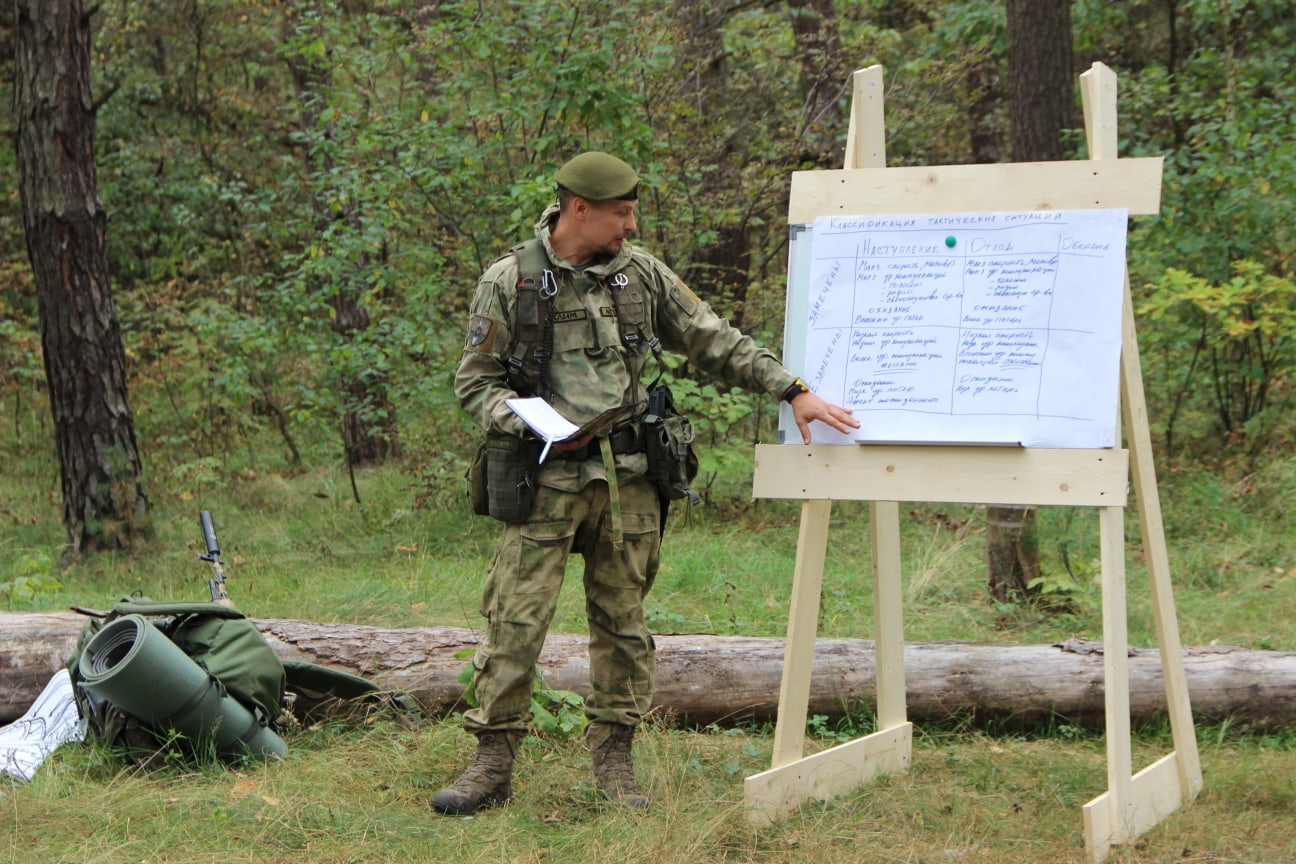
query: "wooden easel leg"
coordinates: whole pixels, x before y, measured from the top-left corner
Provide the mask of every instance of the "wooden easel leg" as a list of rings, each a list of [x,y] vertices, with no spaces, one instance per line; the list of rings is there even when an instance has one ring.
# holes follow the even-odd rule
[[[901,611],[898,503],[884,502],[875,507],[873,517],[876,615],[878,636],[877,669],[880,731],[807,757],[802,756],[830,510],[829,501],[805,501],[803,507],[789,626],[771,769],[745,779],[744,800],[750,822],[764,826],[784,817],[810,799],[827,799],[848,793],[878,776],[907,771],[912,759],[912,725],[906,722]]]
[[[906,686],[905,682],[899,508],[897,502],[874,501],[870,506],[870,518],[872,531],[874,615],[876,645],[877,726],[879,731],[894,728],[907,723]]]
[[[778,767],[802,758],[811,679],[831,507],[831,500],[803,501],[790,609],[788,631],[776,723],[772,767]]]
[[[1113,722],[1122,722],[1128,739],[1128,681],[1119,685],[1126,708],[1123,717],[1113,718],[1112,642],[1107,630],[1108,686],[1109,792],[1085,805],[1085,837],[1091,863],[1097,864],[1107,856],[1111,845],[1138,837],[1198,794],[1202,787],[1201,770],[1191,712],[1157,488],[1131,293],[1127,272],[1124,286],[1120,380],[1125,434],[1147,568],[1175,751],[1137,774],[1125,784],[1127,753],[1112,753]],[[1117,83],[1114,71],[1097,62],[1080,77],[1090,158],[1097,160],[1117,159]],[[1104,623],[1107,628],[1109,588],[1104,566]],[[1104,538],[1118,527],[1109,515],[1104,515]],[[1121,610],[1119,625],[1123,634],[1126,620]],[[1124,605],[1123,575],[1120,602]]]
[[[1103,861],[1111,847],[1131,837],[1133,797],[1132,782],[1133,777],[1129,704],[1128,643],[1124,543],[1123,508],[1100,508],[1102,579],[1108,792],[1085,812],[1086,848],[1093,864]]]
[[[1151,597],[1176,760],[1184,800],[1191,800],[1201,791],[1203,783],[1170,574],[1170,569],[1152,453],[1152,444],[1142,380],[1131,293],[1127,276],[1125,285],[1122,360],[1122,402],[1125,412],[1124,419],[1131,457],[1131,472],[1145,560],[1151,587]]]

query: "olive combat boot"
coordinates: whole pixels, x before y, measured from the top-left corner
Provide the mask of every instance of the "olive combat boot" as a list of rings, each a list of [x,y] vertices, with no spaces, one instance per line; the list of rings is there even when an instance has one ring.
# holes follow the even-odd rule
[[[649,806],[649,798],[638,791],[632,762],[631,749],[634,727],[621,724],[594,722],[587,727],[586,740],[592,754],[594,776],[601,791],[613,802],[634,810],[646,810]]]
[[[470,815],[481,809],[505,803],[512,798],[511,779],[513,763],[522,735],[515,732],[488,732],[478,734],[478,748],[472,763],[453,784],[435,794],[431,800],[431,805],[435,810],[448,815]]]

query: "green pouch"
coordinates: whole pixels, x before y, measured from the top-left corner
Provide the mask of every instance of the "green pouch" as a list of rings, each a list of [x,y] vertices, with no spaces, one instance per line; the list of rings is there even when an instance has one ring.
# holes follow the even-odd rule
[[[537,478],[539,466],[540,442],[527,440],[515,436],[490,434],[484,444],[485,478],[488,515],[505,523],[520,523],[528,518],[534,506],[538,487]]]

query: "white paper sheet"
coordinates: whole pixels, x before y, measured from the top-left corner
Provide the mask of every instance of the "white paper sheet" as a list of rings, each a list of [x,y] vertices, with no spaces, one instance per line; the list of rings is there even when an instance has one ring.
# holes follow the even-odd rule
[[[789,344],[804,346],[803,356],[787,358],[820,397],[852,409],[863,428],[847,437],[816,423],[816,443],[884,442],[1017,444],[1025,446],[1101,448],[1115,446],[1127,214],[1124,209],[1032,212],[821,217],[812,226],[808,259],[790,281],[789,328],[803,328]]]
[[[17,721],[0,729],[0,774],[6,774],[23,781],[29,781],[48,755],[64,743],[85,740],[85,726],[75,703],[70,675],[66,669],[60,669],[51,679],[30,709]]]
[[[544,462],[553,443],[565,440],[577,434],[581,429],[562,415],[541,397],[530,397],[528,398],[511,398],[504,401],[514,411],[533,432],[545,442],[539,458],[540,463]]]

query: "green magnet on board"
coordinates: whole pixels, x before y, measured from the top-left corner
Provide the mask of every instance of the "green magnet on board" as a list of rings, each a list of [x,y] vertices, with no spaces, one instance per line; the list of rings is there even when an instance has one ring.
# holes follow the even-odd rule
[[[955,246],[957,241],[955,237],[951,235],[946,237],[945,242],[946,246],[951,248]]]

